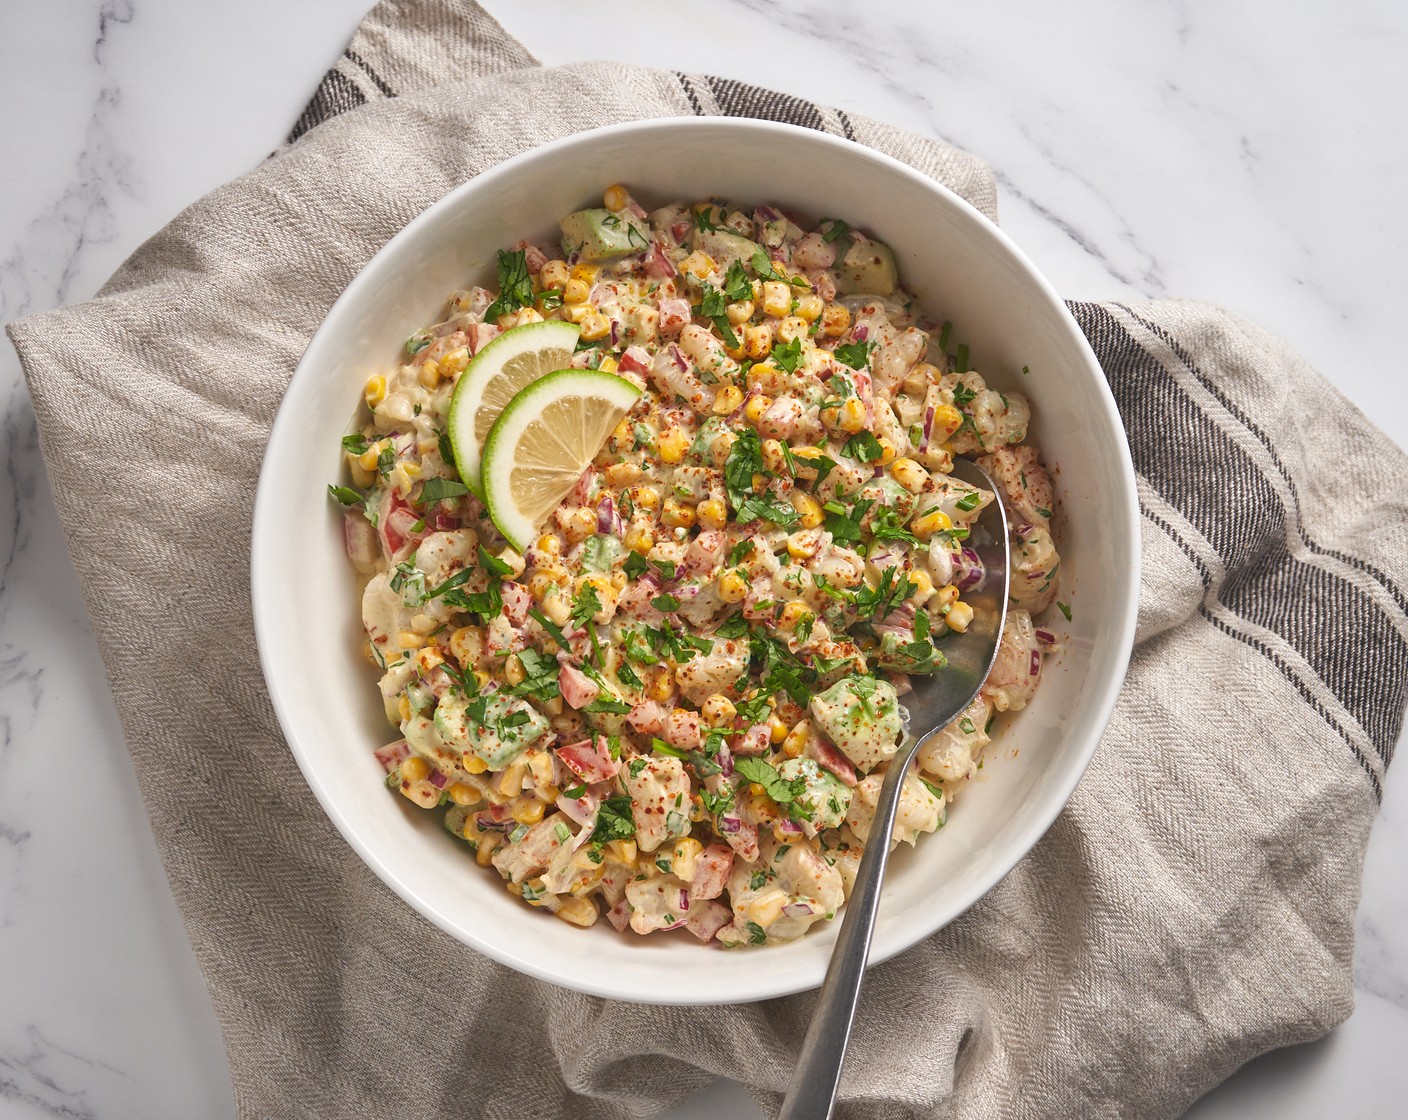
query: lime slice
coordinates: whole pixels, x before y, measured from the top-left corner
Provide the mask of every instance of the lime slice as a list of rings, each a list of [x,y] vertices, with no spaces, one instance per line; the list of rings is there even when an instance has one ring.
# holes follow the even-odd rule
[[[628,412],[642,393],[635,385],[614,375],[591,369],[563,369],[540,378],[521,390],[500,414],[484,443],[483,464],[484,495],[492,521],[515,548],[523,553],[539,526],[572,489],[623,415]]]
[[[482,499],[481,464],[484,443],[498,415],[520,390],[543,375],[566,366],[575,349],[580,328],[568,322],[548,320],[511,328],[488,343],[472,360],[456,384],[448,414],[448,429],[459,475],[465,484]]]

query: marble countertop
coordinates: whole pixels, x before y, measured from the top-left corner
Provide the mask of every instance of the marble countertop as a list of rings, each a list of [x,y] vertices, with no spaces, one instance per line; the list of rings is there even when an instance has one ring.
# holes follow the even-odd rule
[[[1349,8],[1295,0],[1268,9],[1246,0],[1117,5],[1081,0],[967,6],[750,0],[666,4],[615,0],[612,35],[582,5],[485,0],[486,5],[547,64],[604,56],[768,84],[962,145],[989,160],[999,176],[1003,224],[1065,296],[1088,299],[1183,295],[1221,302],[1279,333],[1401,445],[1408,445],[1408,384],[1397,333],[1408,276],[1408,87],[1400,61],[1408,48],[1408,8],[1382,3]],[[48,489],[33,416],[12,349],[0,345],[4,483],[0,488],[0,1040],[0,1117],[142,1118],[231,1116],[233,1111],[219,1034],[158,861]],[[0,321],[88,297],[132,250],[198,195],[254,165],[285,135],[324,71],[338,56],[369,1],[41,0],[0,6]],[[1357,1011],[1327,1039],[1256,1060],[1189,1113],[1201,1117],[1400,1116],[1408,1084],[1408,788],[1391,780],[1368,852],[1356,958]],[[736,1086],[720,1081],[672,1118],[760,1116]]]

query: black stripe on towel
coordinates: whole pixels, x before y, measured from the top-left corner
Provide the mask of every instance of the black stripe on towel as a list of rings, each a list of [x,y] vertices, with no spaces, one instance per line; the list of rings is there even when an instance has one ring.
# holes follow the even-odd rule
[[[347,58],[362,70],[381,93],[388,98],[394,98],[397,94],[390,85],[356,52],[349,48],[343,53]]]
[[[1270,661],[1303,698],[1345,742],[1370,781],[1377,803],[1382,801],[1382,790],[1380,781],[1368,759],[1352,736],[1331,713],[1326,710],[1292,666],[1258,639],[1234,629],[1216,615],[1204,603],[1199,606],[1199,615],[1227,635],[1255,650]],[[1153,511],[1141,506],[1141,514],[1175,543],[1198,571],[1205,591],[1212,589],[1212,573],[1197,552],[1172,525]]]
[[[1283,638],[1296,651],[1367,732],[1386,768],[1393,755],[1408,694],[1408,648],[1381,607],[1366,593],[1338,575],[1290,555],[1287,509],[1279,494],[1248,453],[1197,406],[1158,359],[1139,344],[1108,310],[1096,304],[1071,304],[1072,311],[1089,340],[1109,380],[1127,432],[1136,470],[1213,545],[1229,573],[1217,597],[1236,615]]]
[[[291,144],[312,129],[344,111],[365,104],[368,99],[352,81],[336,70],[330,70],[325,75],[307,106],[292,129],[287,142]]]
[[[704,75],[703,80],[716,100],[722,115],[769,120],[824,131],[824,119],[820,110],[814,103],[791,95],[764,89],[730,79]],[[702,115],[687,79],[681,75],[681,81],[695,106],[696,113]]]

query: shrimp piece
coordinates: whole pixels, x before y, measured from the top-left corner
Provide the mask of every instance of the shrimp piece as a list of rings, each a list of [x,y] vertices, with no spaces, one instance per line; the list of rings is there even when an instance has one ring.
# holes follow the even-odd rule
[[[977,459],[977,464],[1001,487],[1007,506],[1009,523],[1015,526],[1024,524],[1045,526],[1049,523],[1054,507],[1054,492],[1050,477],[1040,460],[1037,449],[1029,445],[1005,447]]]
[[[1026,610],[1015,608],[1008,611],[993,668],[980,694],[998,711],[1015,711],[1023,709],[1038,686],[1042,665],[1042,651],[1030,615]]]

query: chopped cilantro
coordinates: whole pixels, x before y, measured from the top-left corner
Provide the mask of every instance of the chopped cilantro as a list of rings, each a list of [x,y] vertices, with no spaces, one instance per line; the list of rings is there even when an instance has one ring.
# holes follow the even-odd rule
[[[502,314],[509,313],[533,304],[533,293],[524,250],[500,251],[497,255],[498,282],[500,294],[484,313],[484,321],[491,324]]]
[[[651,599],[651,604],[655,609],[665,613],[671,613],[678,610],[680,606],[680,600],[672,594],[661,594]]]
[[[328,489],[329,495],[343,505],[348,506],[365,503],[365,496],[353,488],[342,486],[336,486],[329,484]]]
[[[789,373],[794,373],[800,363],[802,355],[802,346],[800,338],[794,338],[789,342],[775,345],[771,353],[771,360],[782,369]]]
[[[1056,605],[1067,621],[1070,621],[1072,617],[1072,611],[1068,604],[1058,600],[1056,601]]]
[[[873,344],[866,342],[858,342],[839,345],[834,350],[835,358],[855,370],[862,370],[867,367],[869,355]]]
[[[618,839],[629,839],[635,835],[636,827],[632,813],[630,796],[620,795],[605,799],[598,808],[596,823],[591,839],[595,843],[603,843]]]
[[[779,804],[789,804],[805,792],[806,784],[802,778],[784,779],[773,766],[759,758],[753,757],[739,758],[735,763],[735,771],[747,781],[761,785],[768,796]]]
[[[870,431],[860,431],[851,436],[842,449],[842,453],[862,463],[868,463],[878,461],[883,455],[883,451],[877,439]]]
[[[827,243],[831,243],[844,236],[851,231],[851,227],[844,220],[836,219],[824,224],[823,240]]]

